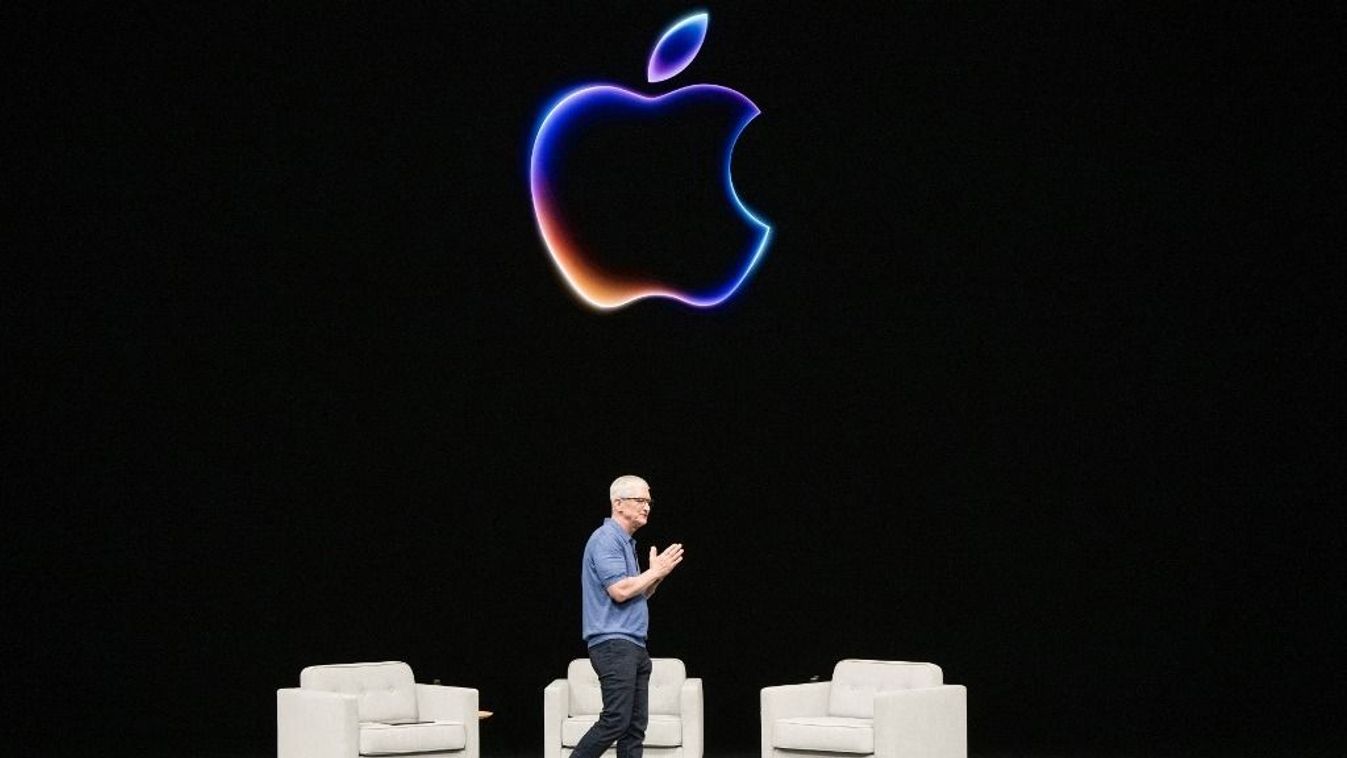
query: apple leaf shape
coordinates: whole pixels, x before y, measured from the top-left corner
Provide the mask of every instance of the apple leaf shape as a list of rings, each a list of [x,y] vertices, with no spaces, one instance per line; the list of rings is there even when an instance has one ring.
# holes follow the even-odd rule
[[[708,17],[707,12],[698,12],[687,16],[679,20],[666,30],[656,43],[649,60],[647,72],[648,82],[654,83],[666,80],[676,75],[686,68],[698,54],[707,33]]]

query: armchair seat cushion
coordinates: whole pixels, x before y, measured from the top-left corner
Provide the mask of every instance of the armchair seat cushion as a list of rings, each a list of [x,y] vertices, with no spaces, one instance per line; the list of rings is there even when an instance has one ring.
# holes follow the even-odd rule
[[[779,749],[834,752],[867,755],[874,752],[873,720],[869,719],[849,717],[810,716],[777,719],[772,732],[772,746]]]
[[[396,755],[455,750],[462,750],[466,747],[467,734],[463,723],[454,721],[435,721],[400,724],[393,724],[373,722],[362,722],[359,726],[359,755]]]
[[[643,744],[647,747],[678,747],[682,745],[682,720],[679,716],[655,714],[650,714]],[[562,725],[562,747],[575,747],[583,736],[599,718],[595,715],[567,717]]]

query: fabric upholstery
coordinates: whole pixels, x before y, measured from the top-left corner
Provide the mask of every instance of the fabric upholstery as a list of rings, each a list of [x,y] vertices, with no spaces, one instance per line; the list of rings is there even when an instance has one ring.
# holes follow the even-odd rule
[[[359,751],[361,755],[391,755],[464,749],[466,742],[466,732],[462,723],[441,721],[398,725],[373,722],[360,724]]]
[[[871,755],[875,758],[967,758],[967,723],[966,690],[962,685],[944,684],[941,669],[933,664],[895,661],[848,660],[836,664],[833,681],[771,686],[761,689],[761,758],[836,758],[848,755]]]
[[[822,716],[818,717],[800,717],[777,719],[773,737],[773,746],[782,749],[850,753],[867,755],[874,752],[873,719]]]
[[[849,660],[842,660],[835,666],[830,693],[828,714],[832,716],[859,718],[874,718],[874,699],[877,692],[935,687],[943,683],[943,676],[940,668],[934,664],[897,661]]]
[[[479,696],[474,688],[415,683],[409,666],[400,662],[341,664],[309,667],[300,672],[301,687],[277,689],[277,758],[349,758],[406,755],[422,758],[480,758]]]
[[[414,677],[411,669],[407,664],[399,662],[383,662],[310,666],[301,671],[300,685],[302,689],[327,691],[356,696],[359,721],[398,722],[418,721],[418,713]]]
[[[588,659],[574,659],[569,664],[566,678],[569,686],[569,698],[568,713],[574,716],[596,715],[602,712],[602,697],[597,675]],[[652,676],[653,674],[653,658],[652,660]]]
[[[703,695],[701,678],[687,677],[686,668],[681,660],[669,658],[652,658],[648,705],[649,719],[645,742],[646,758],[703,758]],[[565,678],[553,680],[543,691],[543,716],[544,758],[565,758],[602,711],[602,696],[597,677],[589,659],[571,660]],[[613,758],[615,749],[609,748],[603,758]]]

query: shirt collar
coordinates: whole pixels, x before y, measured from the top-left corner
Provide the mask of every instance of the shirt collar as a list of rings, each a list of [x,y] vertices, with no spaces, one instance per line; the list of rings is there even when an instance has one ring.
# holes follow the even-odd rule
[[[611,527],[623,539],[633,544],[635,543],[634,536],[627,533],[615,520],[610,517],[604,519],[604,524]]]

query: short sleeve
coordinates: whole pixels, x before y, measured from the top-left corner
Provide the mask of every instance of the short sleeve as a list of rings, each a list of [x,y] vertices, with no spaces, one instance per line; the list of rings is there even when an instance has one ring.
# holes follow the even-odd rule
[[[627,577],[627,564],[624,546],[618,541],[614,539],[602,539],[596,544],[593,557],[596,574],[600,582],[605,589],[620,580]]]

